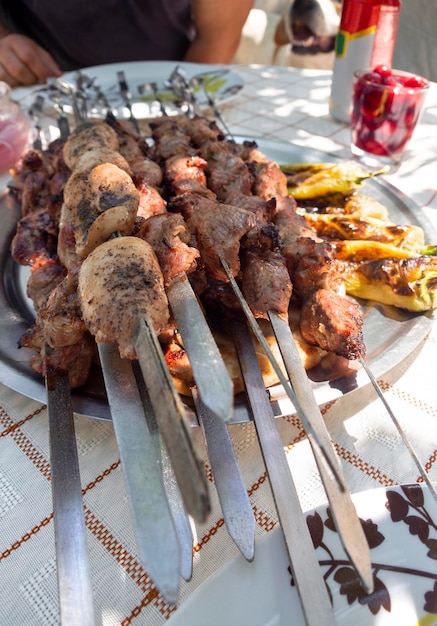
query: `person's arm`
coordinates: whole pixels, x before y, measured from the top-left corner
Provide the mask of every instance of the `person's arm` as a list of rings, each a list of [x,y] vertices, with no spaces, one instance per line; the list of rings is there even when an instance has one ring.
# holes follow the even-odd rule
[[[61,71],[58,65],[49,53],[31,39],[21,34],[11,33],[4,25],[0,23],[0,80],[6,82],[12,87],[27,85],[31,85],[36,83],[45,81],[48,77],[61,75]]]
[[[184,58],[185,61],[207,63],[231,63],[239,44],[242,29],[253,5],[253,0],[192,0],[192,7],[196,32],[196,37],[190,46]]]

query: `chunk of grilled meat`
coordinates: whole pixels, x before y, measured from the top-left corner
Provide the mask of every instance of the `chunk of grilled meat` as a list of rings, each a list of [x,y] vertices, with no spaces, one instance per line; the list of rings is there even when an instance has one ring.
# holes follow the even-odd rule
[[[144,219],[167,212],[167,203],[157,189],[146,182],[139,183],[136,180],[136,187],[139,193],[139,202],[136,216]]]
[[[95,248],[83,262],[79,272],[79,293],[84,321],[87,327],[98,343],[117,342],[122,357],[133,359],[137,357],[133,339],[136,323],[148,313],[157,334],[164,330],[169,319],[169,312],[162,273],[152,247],[145,241],[136,237],[120,237],[109,240]]]
[[[208,178],[208,186],[215,194],[220,201],[227,202],[230,194],[238,193],[242,195],[251,195],[253,180],[252,176],[245,162],[237,155],[234,153],[231,144],[222,140],[221,142],[209,142],[204,144],[201,149],[201,154],[208,164],[207,172]]]
[[[285,319],[287,318],[292,290],[292,284],[283,256],[277,252],[269,251],[263,253],[247,251],[244,256],[242,275],[242,288],[245,299],[256,318],[268,319],[268,311],[273,311]]]
[[[76,242],[71,212],[66,204],[64,204],[61,211],[58,238],[57,253],[60,261],[67,270],[74,270],[80,266],[81,258],[76,251]]]
[[[63,280],[57,284],[50,294],[45,305],[40,309],[37,320],[42,330],[46,344],[52,348],[62,348],[66,346],[70,346],[80,342],[86,332],[86,327],[82,317],[81,306],[77,290],[78,284],[77,268],[75,271],[69,271]]]
[[[267,200],[274,197],[283,197],[287,196],[287,180],[285,175],[281,170],[278,164],[273,161],[268,161],[260,163],[253,161],[248,164],[249,170],[252,174],[254,180],[252,188],[254,195],[261,197]]]
[[[106,123],[102,121],[94,121],[81,124],[75,128],[66,141],[63,150],[64,161],[71,170],[75,170],[78,159],[82,157],[86,152],[101,148],[117,151],[119,147],[119,141],[116,132]]]
[[[132,175],[131,167],[126,159],[116,150],[104,146],[101,147],[90,149],[79,155],[76,157],[75,162],[74,173],[88,173],[95,167],[103,163],[110,163],[118,167],[129,175]]]
[[[207,188],[207,180],[206,173],[207,163],[201,156],[181,156],[177,155],[168,159],[165,164],[165,181],[171,195],[178,196],[184,193],[196,193],[214,199],[215,197],[212,191]]]
[[[21,206],[21,211],[24,216],[30,211],[46,205],[49,197],[62,194],[62,189],[69,174],[69,170],[63,159],[63,140],[57,139],[49,144],[48,148],[43,151],[32,149],[26,152],[11,171],[12,181],[8,186],[11,194]]]
[[[194,233],[201,256],[207,270],[213,278],[226,281],[227,277],[222,267],[220,257],[224,258],[233,274],[238,275],[240,268],[240,260],[239,256],[240,246],[240,240],[252,229],[256,227],[257,223],[254,214],[244,209],[210,200],[203,197],[197,197],[196,208],[192,210],[187,221],[189,229]]]
[[[165,285],[168,285],[172,279],[183,272],[189,273],[196,268],[196,259],[200,257],[199,251],[195,248],[188,245],[191,239],[191,235],[181,214],[167,213],[162,214],[153,216],[146,220],[139,230],[137,235],[145,240],[151,245],[157,256],[164,278]]]
[[[197,150],[193,146],[190,139],[185,130],[183,123],[175,119],[167,117],[163,117],[154,121],[150,126],[152,130],[152,137],[155,141],[154,152],[154,157],[159,163],[163,163],[169,158],[177,156],[189,156],[197,154]]]
[[[36,324],[24,333],[20,339],[19,344],[19,348],[30,348],[37,353],[30,358],[30,364],[33,370],[44,377],[48,371],[55,372],[62,370],[68,371],[69,381],[71,388],[76,388],[85,384],[89,376],[89,372],[95,355],[95,342],[93,337],[89,333],[85,333],[79,341],[72,345],[47,349],[45,343],[44,337],[40,325]]]
[[[327,289],[316,289],[303,302],[300,319],[300,330],[305,340],[323,349],[351,360],[359,358],[365,355],[365,347],[362,334],[362,316],[358,304]]]
[[[58,222],[44,206],[28,213],[18,223],[16,232],[11,243],[11,254],[13,259],[18,263],[22,265],[28,265],[35,268],[54,263],[58,261],[57,251]]]
[[[38,267],[37,267],[32,270],[27,282],[26,289],[27,296],[32,300],[34,308],[36,312],[46,303],[49,296],[52,291],[66,276],[66,268],[58,263],[52,263]]]
[[[79,256],[84,257],[105,240],[113,233],[117,231],[124,235],[130,234],[133,228],[139,201],[139,192],[135,187],[131,177],[117,166],[110,163],[103,163],[96,166],[88,173],[77,172],[72,174],[65,187],[64,194],[64,201],[71,213],[76,242],[76,250]]]

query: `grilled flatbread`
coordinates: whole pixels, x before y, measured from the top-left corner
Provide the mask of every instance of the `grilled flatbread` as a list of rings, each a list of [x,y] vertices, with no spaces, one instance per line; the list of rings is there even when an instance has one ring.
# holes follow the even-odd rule
[[[165,357],[177,391],[184,396],[191,396],[191,387],[195,384],[187,355],[184,349],[181,338],[177,337],[166,347]],[[234,394],[244,392],[244,384],[235,348],[231,337],[222,331],[214,330],[214,336],[230,376],[234,386]],[[309,345],[301,336],[295,319],[291,325],[298,349],[305,369],[309,369],[319,364],[327,353],[316,346]],[[279,380],[262,347],[255,338],[255,350],[266,387],[270,387],[278,384]],[[278,362],[282,364],[279,349],[269,323],[264,320],[259,320],[260,325],[272,351]]]

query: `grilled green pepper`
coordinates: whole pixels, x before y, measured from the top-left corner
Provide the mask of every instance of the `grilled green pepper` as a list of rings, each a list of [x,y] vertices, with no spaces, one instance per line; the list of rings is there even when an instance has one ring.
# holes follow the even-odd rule
[[[414,258],[394,259],[389,258],[359,263],[345,263],[342,276],[345,282],[346,292],[353,296],[393,306],[415,312],[421,312],[437,308],[437,256],[419,256]]]
[[[365,180],[389,172],[389,166],[373,172],[363,170],[360,166],[351,161],[336,163],[296,164],[280,165],[287,178],[288,193],[296,199],[304,201],[336,195],[347,197],[359,189]]]
[[[305,218],[309,225],[313,227],[320,237],[330,240],[358,240],[362,241],[387,243],[401,248],[419,253],[425,247],[425,241],[423,229],[415,225],[398,225],[369,217],[364,219],[346,215],[316,214],[306,213]]]

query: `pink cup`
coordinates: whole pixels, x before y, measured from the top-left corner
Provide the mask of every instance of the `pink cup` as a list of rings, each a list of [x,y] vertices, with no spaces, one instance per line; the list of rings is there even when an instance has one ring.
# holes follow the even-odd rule
[[[429,83],[425,78],[409,73],[392,69],[386,66],[379,66],[373,70],[358,70],[354,76],[351,122],[352,153],[368,166],[377,166],[383,164],[396,165],[400,162],[405,149],[413,133],[422,112]]]
[[[16,102],[11,99],[11,92],[10,88],[6,83],[0,82],[0,173],[4,173],[15,164],[28,146],[31,138],[31,129],[29,120]]]

